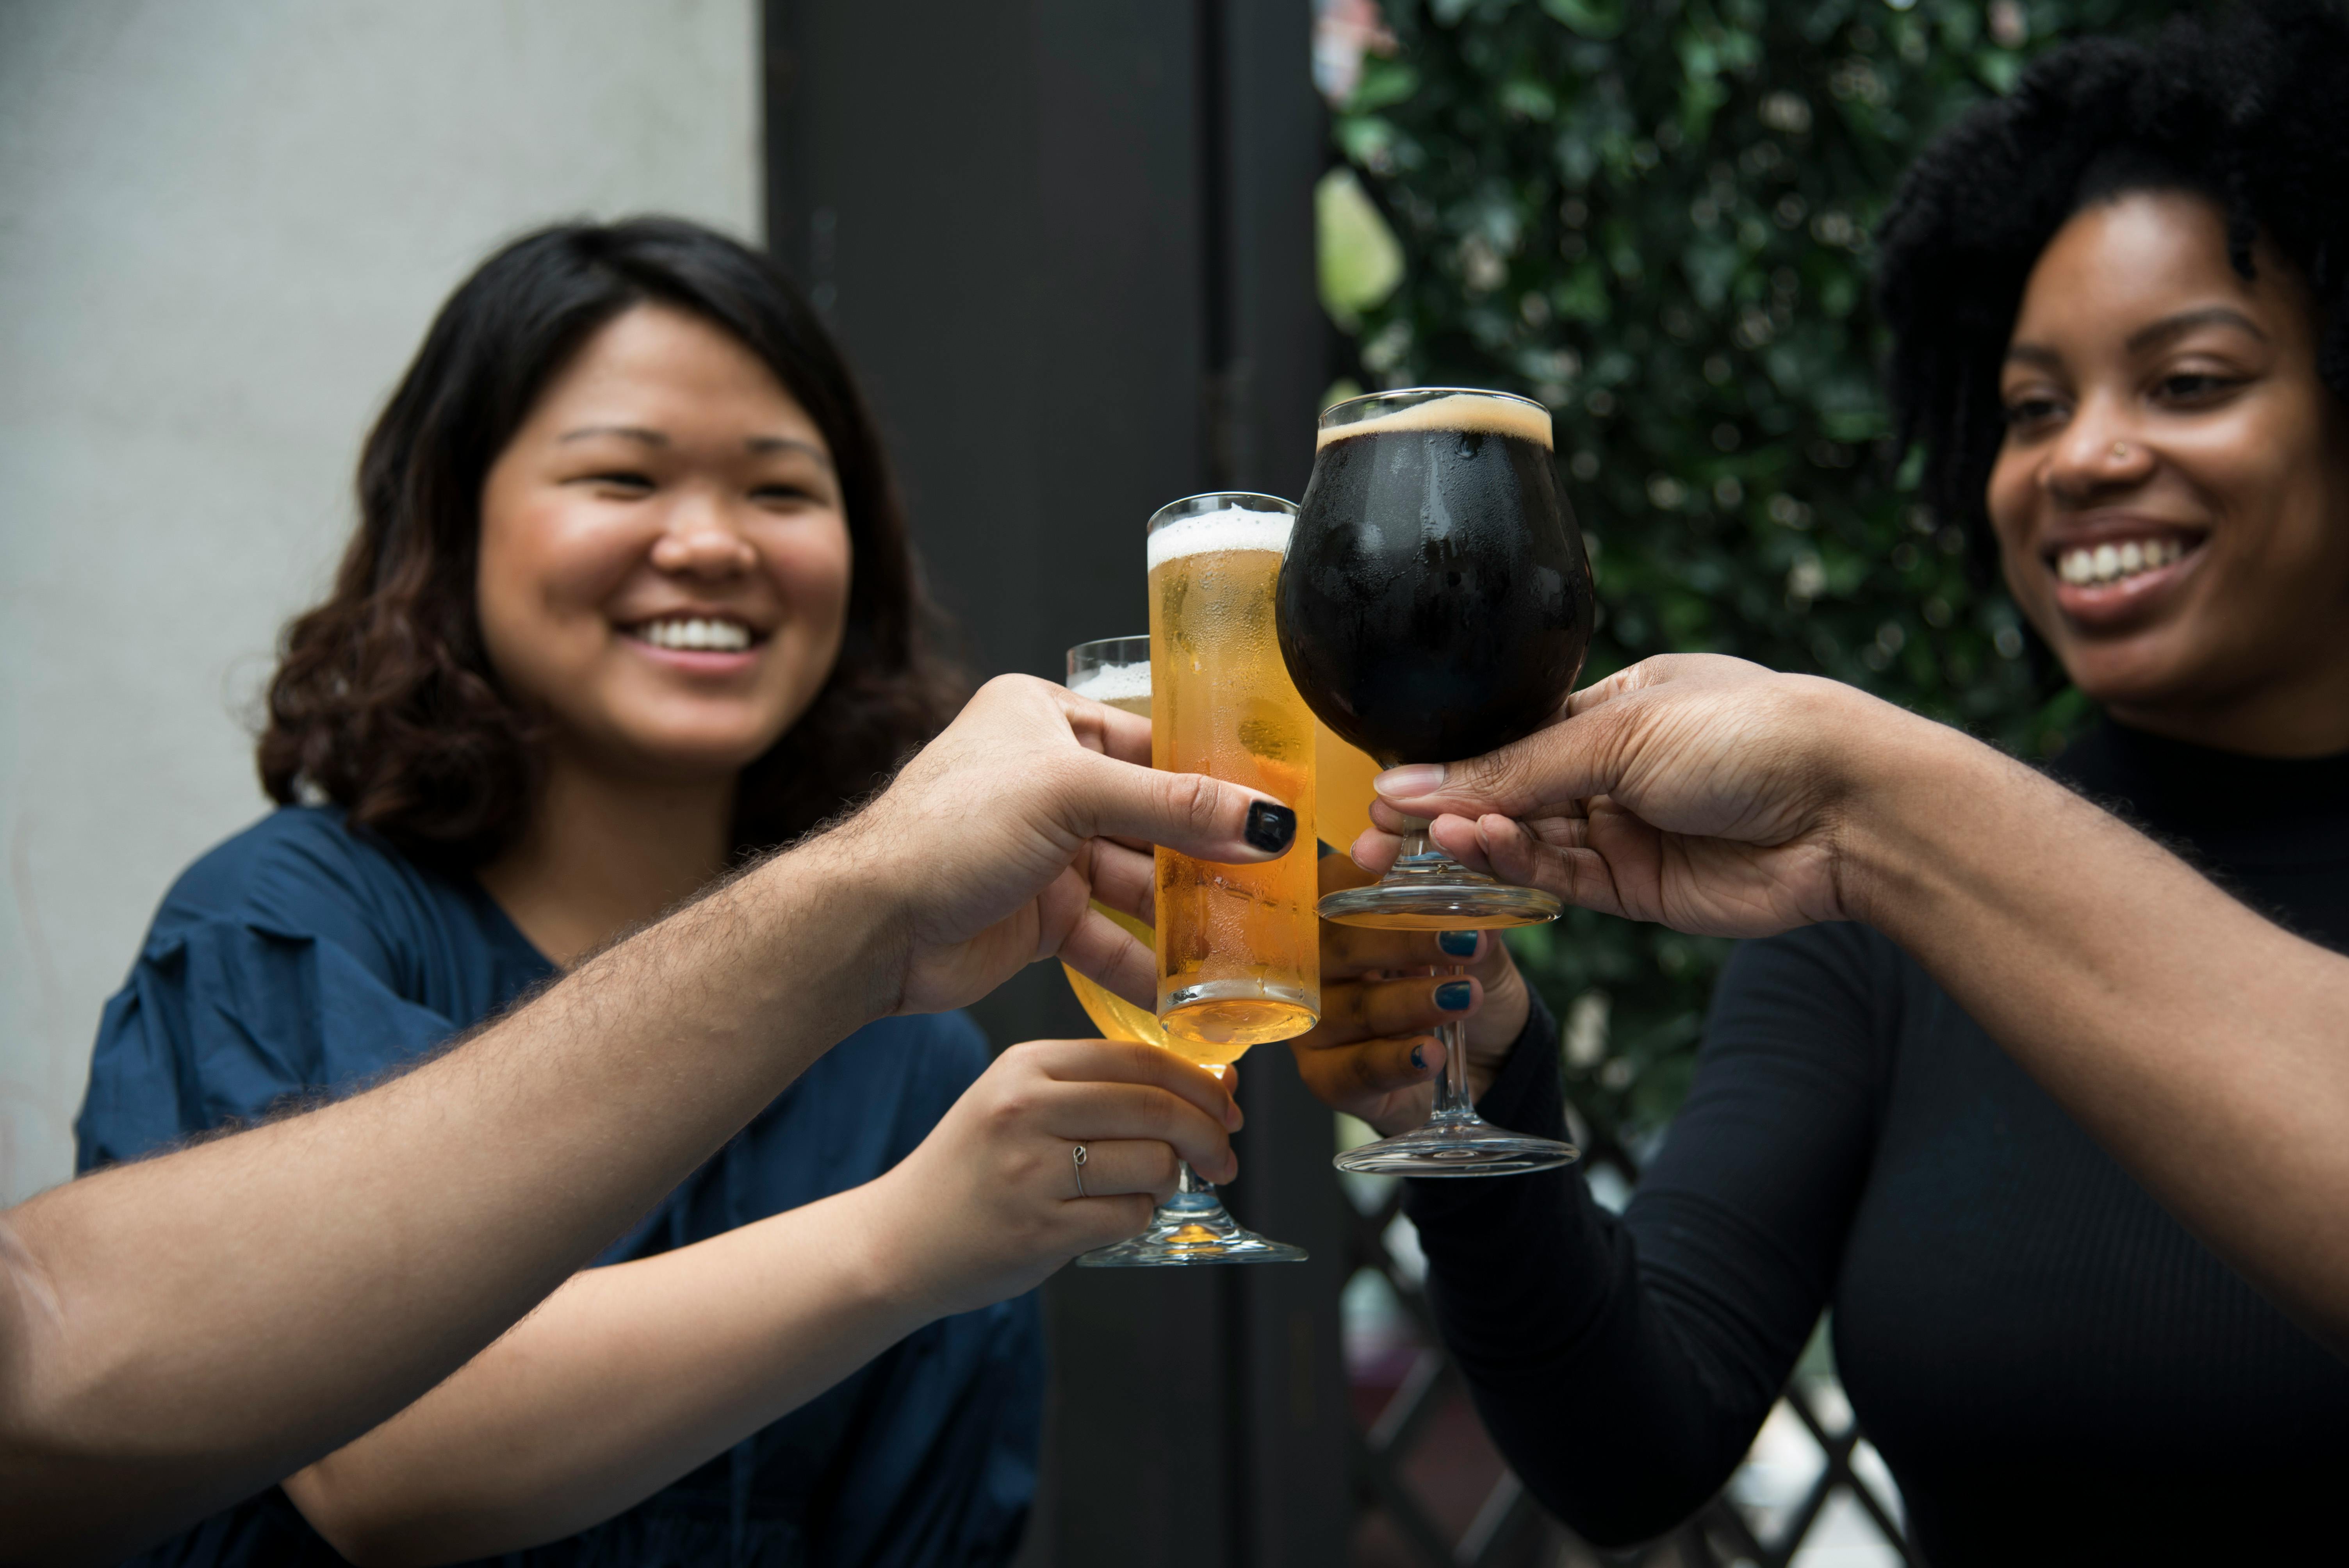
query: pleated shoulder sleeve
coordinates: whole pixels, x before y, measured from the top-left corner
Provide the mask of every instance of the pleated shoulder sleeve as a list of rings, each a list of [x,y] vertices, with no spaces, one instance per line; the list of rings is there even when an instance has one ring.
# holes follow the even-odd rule
[[[76,1131],[79,1170],[135,1158],[193,1135],[367,1088],[492,1011],[531,978],[481,923],[485,896],[423,874],[387,849],[348,832],[332,812],[287,808],[226,842],[191,866],[166,897],[121,989],[106,1004],[94,1048],[88,1088]]]

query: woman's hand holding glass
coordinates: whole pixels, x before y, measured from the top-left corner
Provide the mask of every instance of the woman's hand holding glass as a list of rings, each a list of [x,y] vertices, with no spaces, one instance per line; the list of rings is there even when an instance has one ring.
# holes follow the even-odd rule
[[[1130,1042],[1049,1039],[1015,1046],[999,1056],[913,1153],[866,1191],[883,1211],[866,1230],[876,1255],[872,1275],[907,1294],[924,1319],[982,1306],[1028,1290],[1078,1253],[1141,1232],[1175,1185],[1180,1158],[1215,1181],[1227,1181],[1237,1171],[1228,1138],[1243,1119],[1224,1081],[1164,1050]],[[1072,1150],[1085,1149],[1081,1197]]]
[[[1530,1003],[1526,985],[1496,932],[1389,931],[1321,923],[1322,1016],[1316,1029],[1289,1042],[1301,1075],[1317,1097],[1388,1136],[1422,1124],[1428,1115],[1444,1057],[1435,1029],[1444,1023],[1463,1022],[1472,1093],[1480,1097],[1526,1025]],[[1374,879],[1342,855],[1330,854],[1320,861],[1321,891],[1369,885]]]

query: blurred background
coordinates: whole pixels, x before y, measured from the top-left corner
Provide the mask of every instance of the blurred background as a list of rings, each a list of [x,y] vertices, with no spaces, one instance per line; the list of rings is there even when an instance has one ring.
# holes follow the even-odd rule
[[[0,5],[0,1202],[64,1179],[91,1033],[163,886],[193,855],[262,813],[248,722],[281,623],[320,593],[347,528],[357,443],[444,294],[498,241],[553,218],[674,211],[771,244],[834,324],[883,415],[936,588],[962,621],[973,668],[1057,675],[1066,645],[1143,629],[1141,525],[1161,501],[1211,486],[1301,491],[1318,407],[1358,388],[1435,382],[1507,387],[1547,403],[1604,603],[1590,676],[1660,650],[1709,649],[1836,676],[2040,756],[2079,717],[1961,533],[1918,504],[1877,390],[1868,238],[1899,171],[1935,129],[2064,37],[2149,23],[2152,0],[1183,0],[1147,5],[1064,0],[9,0]],[[1426,1326],[1416,1240],[1377,1182],[1340,1186],[1327,1158],[1345,1137],[1270,1050],[1249,1058],[1242,1214],[1316,1254],[1303,1268],[1061,1277],[1047,1288],[1056,1366],[1046,1473],[1028,1562],[1161,1563],[1905,1563],[1897,1493],[1848,1415],[1821,1338],[1724,1497],[1670,1542],[1602,1559],[1538,1513],[1485,1441]],[[1601,1200],[1623,1202],[1683,1092],[1722,945],[1578,913],[1517,949],[1565,1025],[1559,1045]],[[1088,1031],[1056,974],[1040,965],[980,1010],[996,1041]]]

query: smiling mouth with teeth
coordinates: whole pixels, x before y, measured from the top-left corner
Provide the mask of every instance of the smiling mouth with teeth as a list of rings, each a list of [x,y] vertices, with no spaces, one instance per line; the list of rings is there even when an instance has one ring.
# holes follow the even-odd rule
[[[2053,562],[2057,574],[2066,584],[2084,586],[2108,584],[2171,564],[2183,557],[2192,548],[2189,542],[2174,537],[2102,543],[2065,550]]]
[[[672,650],[729,652],[748,651],[754,640],[747,625],[730,620],[693,617],[663,619],[644,623],[628,629],[628,634],[656,646]]]

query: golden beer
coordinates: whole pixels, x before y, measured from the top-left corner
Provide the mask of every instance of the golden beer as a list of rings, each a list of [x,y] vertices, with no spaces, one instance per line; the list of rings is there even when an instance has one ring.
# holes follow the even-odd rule
[[[1159,1016],[1172,1042],[1190,1042],[1192,1060],[1231,1061],[1250,1045],[1299,1036],[1314,1026],[1319,1012],[1315,805],[1315,721],[1289,678],[1274,631],[1275,587],[1295,507],[1271,497],[1220,493],[1174,502],[1153,518],[1148,541],[1154,725],[1153,761],[1161,769],[1204,773],[1260,791],[1297,811],[1297,837],[1291,849],[1275,861],[1253,865],[1218,864],[1158,849],[1154,857]]]
[[[1110,991],[1063,963],[1064,973],[1078,1002],[1106,1038],[1130,1040],[1163,1048],[1211,1069],[1237,1060],[1251,1041],[1214,1043],[1171,1037],[1153,1014]],[[1150,684],[1152,676],[1144,638],[1110,639],[1071,650],[1069,685],[1073,693],[1148,719],[1152,715]],[[1146,946],[1154,946],[1155,932],[1140,920],[1095,901],[1091,905]],[[1121,665],[1099,662],[1108,657],[1140,655],[1140,662]]]
[[[1111,992],[1064,963],[1064,971],[1071,987],[1082,1008],[1105,1038],[1128,1040],[1187,1054],[1182,1042],[1171,1040],[1153,1015]],[[1150,928],[1133,917],[1109,908],[1095,901],[1092,909],[1107,916],[1145,945],[1153,944],[1155,937]]]
[[[1078,1267],[1143,1267],[1306,1261],[1304,1250],[1268,1239],[1240,1225],[1187,1163],[1178,1160],[1177,1191],[1154,1212],[1150,1226],[1142,1234],[1082,1254],[1075,1261]],[[1074,692],[1144,717],[1150,716],[1153,676],[1149,637],[1126,637],[1093,641],[1068,650],[1068,686]],[[1063,965],[1072,990],[1096,1026],[1110,1038],[1123,1038],[1168,1049],[1224,1076],[1225,1065],[1236,1060],[1254,1039],[1207,1042],[1168,1034],[1157,1018]],[[1153,943],[1154,933],[1142,922],[1095,902],[1092,907],[1144,943]]]
[[[1108,639],[1070,650],[1069,686],[1075,693],[1146,719],[1151,717],[1150,670],[1146,659],[1146,638]],[[1071,989],[1084,1011],[1106,1038],[1127,1040],[1182,1051],[1181,1044],[1170,1040],[1155,1017],[1148,1011],[1113,994],[1064,963],[1064,971]],[[1092,905],[1145,945],[1154,945],[1154,933],[1141,921],[1094,901]],[[1120,664],[1098,661],[1117,656],[1126,648],[1136,662]]]
[[[1348,743],[1316,719],[1316,809],[1321,840],[1340,854],[1348,853],[1361,834],[1373,826],[1369,809],[1377,797],[1371,782],[1383,769],[1366,753]]]

